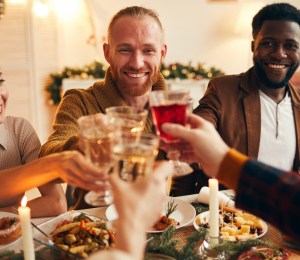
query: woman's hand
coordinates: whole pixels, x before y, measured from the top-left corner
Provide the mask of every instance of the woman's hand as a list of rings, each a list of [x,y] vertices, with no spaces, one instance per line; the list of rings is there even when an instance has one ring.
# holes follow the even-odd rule
[[[41,164],[43,168],[49,168],[48,171],[53,171],[57,176],[59,178],[66,182],[70,185],[82,188],[86,190],[90,190],[97,191],[103,190],[104,186],[109,185],[107,181],[105,185],[103,182],[108,180],[108,174],[106,171],[102,171],[98,168],[89,163],[84,156],[80,153],[76,151],[65,151],[60,153],[50,155],[39,159]]]

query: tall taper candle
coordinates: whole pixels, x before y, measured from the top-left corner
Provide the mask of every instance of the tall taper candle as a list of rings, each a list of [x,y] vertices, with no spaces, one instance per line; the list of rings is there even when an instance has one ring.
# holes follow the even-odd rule
[[[35,258],[34,246],[33,239],[31,221],[30,212],[30,208],[26,206],[27,202],[27,199],[25,195],[21,201],[21,205],[18,209],[19,216],[21,225],[22,235],[23,245],[24,259],[27,260],[34,260]]]
[[[219,207],[218,188],[218,180],[213,178],[209,179],[209,219],[210,233],[210,237],[219,237]]]

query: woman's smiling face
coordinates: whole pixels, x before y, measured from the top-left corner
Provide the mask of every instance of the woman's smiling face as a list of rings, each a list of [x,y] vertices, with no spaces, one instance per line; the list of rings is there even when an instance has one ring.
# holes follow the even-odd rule
[[[5,82],[4,78],[3,80],[2,72],[0,72],[0,123],[3,123],[5,118],[5,111],[7,104],[8,97],[9,95]]]

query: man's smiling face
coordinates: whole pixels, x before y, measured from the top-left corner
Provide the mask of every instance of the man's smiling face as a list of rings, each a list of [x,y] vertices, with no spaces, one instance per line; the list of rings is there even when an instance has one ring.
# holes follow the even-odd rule
[[[294,22],[281,20],[272,20],[268,21],[265,21],[261,29],[252,44],[254,66],[260,81],[268,88],[276,89],[284,87],[293,75],[299,65],[300,55],[300,28],[298,24]]]
[[[125,16],[118,19],[113,26],[108,44],[104,46],[104,50],[105,56],[110,65],[113,78],[117,85],[120,92],[127,96],[132,96],[134,97],[143,95],[151,90],[153,84],[156,83],[160,72],[160,67],[166,52],[166,47],[163,41],[163,32],[157,23],[153,18],[148,16],[136,17]]]

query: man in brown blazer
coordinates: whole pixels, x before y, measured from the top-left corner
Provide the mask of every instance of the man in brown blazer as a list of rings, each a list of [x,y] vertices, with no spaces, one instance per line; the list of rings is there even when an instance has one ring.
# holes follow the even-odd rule
[[[222,76],[211,80],[204,96],[199,102],[199,106],[195,109],[194,113],[208,120],[214,125],[225,142],[230,146],[249,156],[281,169],[299,171],[300,167],[299,157],[300,153],[300,89],[289,83],[290,79],[299,66],[300,56],[300,11],[289,4],[281,3],[265,6],[254,16],[252,23],[252,33],[253,37],[252,48],[254,66],[246,72],[239,75]],[[177,195],[184,193],[197,192],[205,182],[200,178],[201,174],[176,180]],[[196,178],[195,185],[191,187],[191,178]],[[190,187],[187,187],[187,180]]]

